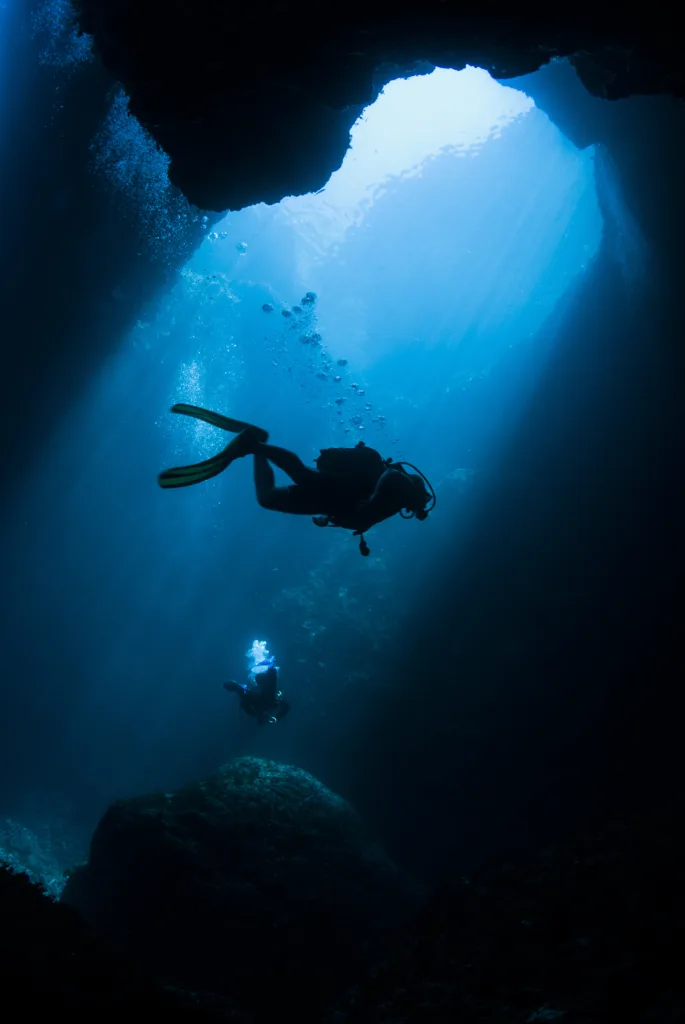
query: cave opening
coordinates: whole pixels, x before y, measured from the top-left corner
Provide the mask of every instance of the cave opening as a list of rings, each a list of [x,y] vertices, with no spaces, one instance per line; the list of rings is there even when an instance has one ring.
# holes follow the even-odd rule
[[[409,434],[429,450],[427,471],[450,496],[476,474],[485,474],[535,387],[553,345],[553,316],[566,294],[578,289],[593,267],[604,229],[596,188],[596,147],[576,148],[522,90],[497,82],[481,68],[445,70],[390,82],[352,128],[351,145],[341,167],[319,192],[229,213],[215,223],[184,268],[177,289],[133,332],[133,346],[155,346],[157,331],[168,339],[182,309],[194,309],[194,327],[183,335],[175,375],[168,380],[168,400],[211,406],[224,404],[229,393],[257,419],[262,395],[286,419],[295,442],[313,457],[321,444],[367,442],[400,457],[410,457],[401,435]],[[188,426],[200,457],[210,457],[217,438],[205,423]],[[516,372],[507,384],[493,384],[492,371],[516,350]],[[174,347],[164,344],[165,364],[174,362]],[[302,303],[304,293],[315,293],[316,303]]]
[[[32,576],[75,580],[72,604],[61,606],[51,585],[25,595],[58,630],[73,677],[84,663],[84,635],[71,635],[63,617],[87,622],[87,661],[93,681],[67,733],[81,743],[84,717],[106,707],[107,731],[136,731],[141,691],[164,687],[164,710],[157,727],[162,754],[130,767],[137,781],[150,770],[155,781],[177,772],[179,746],[165,747],[182,714],[187,759],[195,764],[194,740],[214,714],[212,698],[192,700],[186,685],[201,617],[206,671],[223,672],[227,603],[233,610],[236,653],[246,649],[256,630],[301,669],[298,683],[305,693],[316,686],[317,667],[352,627],[372,648],[378,641],[377,626],[363,621],[361,610],[387,606],[394,588],[392,565],[401,556],[414,578],[413,593],[396,608],[398,616],[413,614],[443,557],[444,545],[467,533],[469,499],[474,481],[488,478],[534,390],[555,343],[554,312],[592,271],[602,232],[591,147],[577,150],[523,92],[495,81],[484,71],[470,67],[462,72],[444,70],[390,83],[354,127],[348,158],[320,192],[227,214],[217,221],[193,211],[169,189],[164,158],[126,111],[125,97],[116,91],[91,148],[92,173],[107,180],[121,204],[138,204],[147,243],[158,252],[174,246],[179,223],[194,216],[204,225],[204,239],[164,292],[140,307],[135,322],[52,433],[17,505],[18,535],[36,534],[30,557]],[[210,457],[224,443],[210,424],[168,416],[168,407],[184,401],[266,425],[278,442],[311,460],[321,447],[367,442],[387,455],[417,463],[436,488],[442,512],[423,538],[409,535],[409,524],[391,521],[372,543],[372,576],[363,573],[350,538],[254,508],[248,465],[182,494],[160,493],[153,483],[160,468]],[[254,603],[231,591],[217,604],[206,596],[224,591],[222,564],[229,562],[243,576],[260,581]],[[334,625],[313,595],[329,586],[338,614]],[[106,582],[100,606],[89,601],[94,573]],[[127,680],[113,714],[109,697],[122,677]],[[359,669],[350,664],[339,675],[342,688]],[[169,593],[169,579],[182,574],[185,586]],[[114,633],[104,606],[117,608]],[[41,525],[43,507],[50,500],[51,521]]]
[[[647,264],[641,230],[616,185],[621,176],[645,227],[627,148],[613,147],[619,170],[593,140],[596,123],[575,94],[568,103],[588,132],[565,133],[525,92],[533,80],[498,83],[481,69],[394,80],[353,129],[353,145],[342,167],[320,191],[219,216],[195,208],[168,183],[168,160],[129,114],[125,94],[109,80],[102,83],[68,160],[45,171],[48,216],[26,236],[23,267],[34,268],[47,251],[53,260],[40,300],[17,289],[15,327],[27,333],[24,370],[41,365],[40,381],[14,373],[24,441],[36,434],[41,444],[19,451],[20,482],[12,488],[4,561],[13,603],[6,622],[6,652],[16,678],[17,725],[3,750],[10,776],[65,793],[89,827],[110,798],[144,789],[169,788],[208,771],[237,748],[302,763],[359,800],[406,851],[405,817],[388,822],[389,771],[373,790],[354,776],[347,736],[358,736],[363,767],[400,734],[408,745],[436,736],[430,714],[414,729],[409,672],[388,665],[416,641],[411,670],[420,677],[430,648],[461,671],[444,720],[472,712],[507,680],[520,695],[552,674],[548,664],[571,645],[559,622],[586,623],[590,584],[575,573],[587,549],[606,559],[617,539],[636,535],[629,500],[620,531],[590,495],[634,471],[620,463],[621,415],[637,435],[647,420],[629,372],[644,358],[638,334],[648,314],[632,315]],[[224,411],[269,428],[273,438],[311,460],[321,447],[365,440],[386,455],[416,462],[437,488],[439,511],[426,525],[389,521],[370,536],[371,558],[361,560],[349,536],[255,508],[248,464],[181,495],[162,494],[154,483],[159,469],[213,455],[223,441],[209,424],[172,418],[166,409],[179,400]],[[265,637],[292,678],[287,687],[298,709],[285,730],[255,738],[227,714],[218,686],[256,635]],[[44,121],[57,136],[83,101],[83,78],[101,74],[85,61],[52,101]],[[490,757],[499,720],[495,713],[466,736],[464,760]],[[602,600],[617,619],[622,605],[607,585]],[[383,699],[392,685],[394,717],[388,726]],[[24,411],[40,385],[50,399]],[[509,530],[518,539],[504,552],[497,542]],[[604,447],[600,470],[591,461],[599,437]],[[633,139],[622,124],[610,141]],[[506,532],[496,516],[507,498]],[[438,760],[452,741],[437,736]],[[455,596],[447,584],[468,580]]]
[[[422,951],[445,948],[448,986],[465,954],[480,997],[491,979],[477,968],[482,934],[506,935],[499,907],[486,919],[474,903],[479,935],[463,943],[462,899],[500,893],[512,912],[512,948],[534,958],[524,970],[503,951],[519,992],[499,1004],[529,1020],[577,1012],[619,1017],[634,994],[629,978],[611,974],[607,1000],[596,984],[609,948],[639,981],[645,1015],[662,1012],[667,973],[645,980],[629,944],[643,922],[617,936],[615,906],[641,907],[635,893],[663,877],[665,843],[649,816],[680,796],[683,648],[676,608],[682,606],[684,472],[682,111],[666,97],[634,94],[679,88],[678,71],[651,53],[664,31],[642,43],[644,24],[591,23],[466,17],[449,4],[418,5],[405,19],[341,8],[335,35],[280,4],[251,24],[262,62],[234,31],[235,11],[213,1],[158,6],[168,37],[164,48],[142,5],[78,0],[95,41],[77,34],[68,0],[11,0],[0,4],[2,163],[3,490],[3,683],[0,692],[0,859],[24,868],[56,897],[109,804],[152,809],[130,863],[153,864],[140,891],[121,901],[123,946],[145,916],[165,980],[177,984],[164,958],[198,958],[197,994],[232,985],[214,926],[237,920],[246,954],[246,1006],[254,997],[249,934],[271,960],[279,998],[300,1010],[320,961],[345,961],[336,922],[349,917],[346,896],[329,918],[317,904],[293,829],[302,808],[288,803],[283,841],[267,812],[260,845],[242,815],[221,822],[189,808],[187,783],[200,779],[214,802],[219,767],[238,756],[252,755],[285,780],[311,771],[310,793],[328,787],[354,807],[395,865],[435,891],[440,909],[420,950],[416,1008],[426,1010]],[[212,423],[168,412],[180,401],[257,423],[310,464],[322,447],[365,443],[419,466],[435,487],[438,504],[425,521],[385,520],[368,532],[369,557],[359,557],[358,538],[258,507],[249,458],[200,484],[171,492],[156,486],[160,470],[213,456],[228,440]],[[274,657],[290,713],[264,729],[239,708],[222,683],[244,677],[248,650]],[[167,903],[179,930],[169,935],[147,886],[172,877],[145,844],[161,813],[190,837]],[[274,852],[310,938],[286,960],[272,873]],[[571,950],[568,1000],[557,989],[560,945],[548,944],[552,982],[541,990],[539,926],[551,906],[554,935]],[[517,899],[511,863],[542,849],[551,898],[522,913],[541,875],[526,868]],[[619,820],[655,837],[648,861],[621,868]],[[219,886],[207,885],[208,853],[220,831],[242,858]],[[179,916],[192,863],[209,901],[207,919]],[[325,830],[325,891],[343,892],[337,849]],[[553,867],[574,835],[568,866],[580,887],[579,909]],[[607,902],[585,872],[601,862],[620,888]],[[398,74],[353,125],[351,148],[342,162],[349,124],[389,70]],[[260,864],[269,869],[255,903],[239,877]],[[505,865],[500,888],[471,884],[492,861]],[[414,1017],[403,951],[398,972],[403,1016]],[[480,68],[427,70],[426,53],[457,65],[477,58]],[[270,201],[224,214],[226,196]],[[456,892],[452,956],[443,925]],[[369,997],[387,1018],[380,973]],[[263,777],[252,762],[239,778],[247,788]],[[115,827],[114,876],[127,846]],[[321,950],[322,929],[334,937],[335,957]],[[110,929],[96,898],[92,926]],[[365,845],[363,862],[387,863]],[[91,849],[106,850],[106,828]]]
[[[207,326],[190,332],[197,345],[185,343],[173,396],[177,401],[216,402],[247,366],[299,402],[298,389],[305,388],[305,404],[327,410],[326,436],[395,444],[403,420],[416,430],[417,409],[431,407],[435,421],[423,422],[424,433],[443,432],[438,410],[451,404],[451,396],[477,386],[512,347],[528,342],[530,385],[546,356],[540,329],[567,291],[591,268],[601,240],[602,224],[595,183],[595,148],[576,149],[522,91],[495,82],[486,71],[469,67],[461,72],[437,69],[426,75],[391,82],[351,129],[351,145],[342,166],[319,192],[229,213],[215,224],[182,272],[181,291],[192,287]],[[249,291],[264,290],[261,320],[243,324]],[[154,323],[144,321],[145,346],[172,313],[162,306],[154,311]],[[246,333],[263,341],[264,368],[257,370],[258,356],[248,351]],[[307,290],[318,295],[316,307],[299,302]],[[206,424],[195,425],[194,436],[208,438]]]

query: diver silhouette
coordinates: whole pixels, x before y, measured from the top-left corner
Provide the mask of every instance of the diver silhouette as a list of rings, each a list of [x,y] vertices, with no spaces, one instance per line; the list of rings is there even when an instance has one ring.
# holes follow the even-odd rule
[[[194,417],[237,435],[216,456],[197,464],[166,470],[158,476],[159,485],[166,489],[193,485],[218,475],[236,459],[249,455],[254,456],[254,481],[257,500],[261,507],[274,511],[311,516],[315,525],[341,527],[360,537],[360,551],[364,556],[370,553],[363,535],[375,525],[399,513],[404,518],[425,519],[436,503],[435,493],[425,477],[412,464],[384,459],[379,452],[360,441],[354,448],[324,448],[316,460],[316,468],[308,467],[294,452],[268,443],[269,434],[261,428],[194,406],[178,403],[170,411]],[[282,470],[293,482],[288,486],[276,486],[273,465]],[[411,474],[406,467],[416,471]]]
[[[251,717],[255,718],[260,725],[275,724],[283,719],[290,710],[290,705],[284,698],[282,693],[278,688],[278,670],[272,665],[265,671],[253,677],[253,682],[242,684],[232,681],[224,682],[224,687],[228,692],[238,694],[240,698],[239,702],[242,710]]]

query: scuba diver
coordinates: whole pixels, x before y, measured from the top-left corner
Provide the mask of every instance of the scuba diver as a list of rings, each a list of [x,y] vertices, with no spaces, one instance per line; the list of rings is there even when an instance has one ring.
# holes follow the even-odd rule
[[[284,699],[283,694],[278,688],[278,669],[275,665],[275,659],[267,654],[266,644],[256,641],[247,656],[253,660],[253,666],[250,671],[247,683],[243,684],[232,681],[224,682],[224,688],[230,693],[238,694],[241,709],[251,717],[256,718],[259,725],[276,724],[286,716],[290,709],[290,704]]]
[[[236,459],[249,455],[254,456],[254,478],[257,501],[261,507],[275,511],[311,516],[315,525],[341,527],[360,537],[360,550],[363,556],[371,553],[363,536],[371,527],[399,513],[404,518],[426,519],[436,502],[435,493],[423,474],[411,464],[387,459],[361,441],[353,448],[324,448],[316,461],[316,469],[306,466],[295,453],[268,443],[268,433],[260,428],[195,406],[177,403],[170,411],[190,416],[237,434],[219,454],[203,462],[162,472],[158,478],[159,485],[166,489],[192,485],[216,476]],[[282,470],[293,482],[287,486],[276,486],[273,465]],[[416,472],[407,473],[407,466]]]

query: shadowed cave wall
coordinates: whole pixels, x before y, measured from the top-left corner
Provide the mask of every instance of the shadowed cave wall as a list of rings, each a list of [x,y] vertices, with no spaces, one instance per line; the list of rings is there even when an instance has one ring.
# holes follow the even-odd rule
[[[3,408],[5,437],[22,421],[22,453],[7,452],[17,470],[96,363],[169,276],[169,264],[138,254],[142,225],[121,219],[106,187],[96,188],[86,170],[89,147],[117,78],[131,94],[132,109],[172,157],[171,176],[192,202],[216,210],[320,187],[345,154],[349,125],[387,79],[431,61],[456,67],[473,62],[507,78],[532,73],[553,54],[570,55],[584,87],[569,68],[552,65],[521,84],[576,144],[601,143],[611,159],[622,200],[644,239],[649,271],[642,291],[633,295],[617,258],[621,226],[606,208],[608,228],[594,274],[556,317],[557,353],[473,528],[467,559],[435,580],[430,614],[416,620],[410,642],[386,668],[395,692],[392,717],[379,705],[366,728],[337,750],[340,778],[328,764],[327,780],[378,822],[386,840],[421,869],[449,869],[456,858],[467,862],[506,834],[514,841],[546,836],[572,818],[583,820],[676,791],[680,776],[676,749],[682,655],[674,609],[680,605],[683,553],[679,511],[682,494],[682,226],[682,108],[682,71],[665,25],[596,17],[591,28],[581,18],[513,19],[454,16],[448,4],[404,9],[348,8],[333,32],[304,10],[274,6],[255,23],[224,24],[219,6],[168,7],[81,2],[82,25],[94,37],[97,58],[64,83],[56,109],[54,72],[46,68],[24,86],[28,105],[8,116],[13,163],[2,187],[17,203],[2,202],[3,237],[22,242],[4,249],[4,302],[9,374],[14,383]],[[436,648],[451,671],[432,680],[431,700],[416,700]],[[13,58],[17,76],[29,65],[34,41],[24,25]],[[190,230],[175,258],[180,264],[201,234]],[[83,294],[104,297],[99,307],[78,301]],[[510,680],[511,699],[502,699],[501,679]],[[516,373],[516,355],[498,373]],[[59,188],[68,188],[68,202],[53,200]],[[408,822],[418,840],[407,852]],[[25,129],[32,122],[43,124],[41,137]],[[522,655],[511,658],[511,636]]]

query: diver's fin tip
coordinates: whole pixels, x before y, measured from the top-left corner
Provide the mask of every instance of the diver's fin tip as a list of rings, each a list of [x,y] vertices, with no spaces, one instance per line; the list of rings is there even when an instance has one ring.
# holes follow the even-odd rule
[[[205,422],[231,433],[239,433],[248,428],[259,431],[261,435],[268,437],[268,433],[261,428],[257,428],[247,422],[239,420],[196,406],[184,403],[176,403],[171,408],[171,412],[182,414]]]

